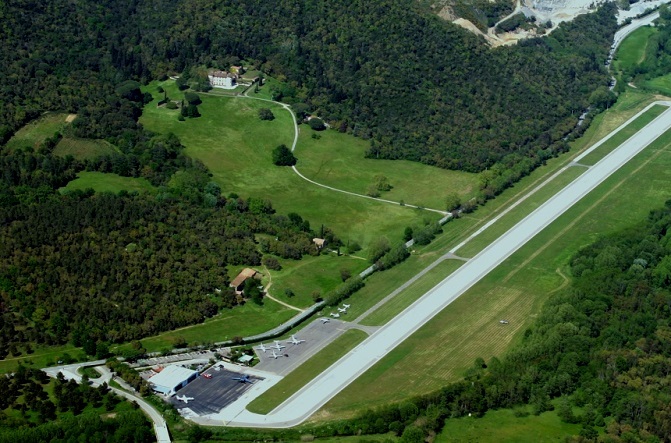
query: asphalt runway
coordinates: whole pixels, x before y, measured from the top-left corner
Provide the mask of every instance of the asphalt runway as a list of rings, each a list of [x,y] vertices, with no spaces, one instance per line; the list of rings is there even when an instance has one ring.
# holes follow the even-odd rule
[[[253,414],[246,410],[246,406],[253,398],[242,398],[223,410],[216,416],[230,426],[249,427],[266,427],[285,428],[300,424],[344,388],[432,318],[550,224],[671,127],[671,110],[667,110],[539,207],[392,320],[293,395],[268,415]],[[577,162],[584,156],[648,109],[647,108],[616,129],[609,135],[576,159]],[[670,102],[657,102],[650,105],[662,104],[668,107]]]
[[[208,379],[202,376],[202,375],[177,392],[175,396],[171,397],[168,401],[172,404],[179,410],[187,408],[199,415],[203,415],[217,413],[223,408],[232,403],[253,386],[249,383],[242,383],[232,378],[236,377],[240,377],[241,374],[223,369],[219,371],[212,369],[208,369],[204,374],[212,374],[212,378]],[[194,397],[186,403],[176,398],[178,396]],[[249,379],[256,383],[262,379],[258,377],[250,376]]]

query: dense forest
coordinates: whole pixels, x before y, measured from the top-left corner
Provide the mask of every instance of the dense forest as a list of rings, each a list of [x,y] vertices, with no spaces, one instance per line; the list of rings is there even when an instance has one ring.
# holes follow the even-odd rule
[[[502,358],[488,361],[477,359],[462,382],[449,385],[436,393],[395,405],[369,411],[357,419],[329,428],[337,434],[397,432],[408,443],[422,443],[426,436],[450,425],[446,418],[472,414],[479,417],[491,408],[516,408],[519,416],[530,413],[520,407],[529,404],[532,413],[537,414],[554,409],[562,422],[582,424],[580,434],[568,441],[595,441],[599,428],[605,434],[598,441],[611,442],[671,442],[671,254],[671,200],[662,209],[653,211],[646,221],[624,232],[601,239],[580,251],[570,262],[574,279],[570,287],[552,296],[530,328],[526,330],[521,343]]]
[[[514,47],[490,49],[483,40],[431,14],[414,0],[354,1],[287,0],[270,2],[257,0],[122,1],[72,2],[53,0],[40,4],[22,0],[1,5],[3,44],[0,49],[0,140],[5,139],[26,121],[51,108],[79,113],[76,126],[81,136],[115,136],[134,126],[142,97],[119,96],[117,87],[129,78],[143,81],[200,66],[225,68],[243,58],[284,82],[275,97],[291,103],[302,102],[340,129],[371,140],[370,158],[413,159],[440,167],[480,171],[512,153],[535,157],[539,151],[558,149],[555,145],[576,125],[578,116],[589,106],[592,92],[609,81],[603,65],[616,25],[613,4],[560,26],[550,37],[527,40]]]
[[[61,197],[53,196],[39,205],[21,204],[0,208],[0,305],[3,321],[0,330],[0,356],[21,354],[16,345],[26,342],[57,344],[69,341],[80,347],[86,340],[119,342],[135,339],[198,322],[240,302],[228,286],[227,265],[261,265],[262,249],[284,258],[297,258],[318,252],[311,241],[314,235],[299,215],[292,218],[275,214],[268,201],[218,197],[215,207],[205,207],[182,199],[137,195],[92,194],[84,192],[75,192]],[[271,235],[277,239],[261,249],[254,236],[259,233]]]
[[[93,387],[86,383],[78,384],[73,381],[66,381],[61,375],[53,381],[42,370],[20,367],[10,376],[0,378],[0,442],[16,443],[43,442],[57,441],[62,442],[79,441],[94,442],[131,442],[140,443],[156,441],[151,426],[141,411],[132,409],[126,404],[120,404],[121,400],[104,384],[99,387]]]

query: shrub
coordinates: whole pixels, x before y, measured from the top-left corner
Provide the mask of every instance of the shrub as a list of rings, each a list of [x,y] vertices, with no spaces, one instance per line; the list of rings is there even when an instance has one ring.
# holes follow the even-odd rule
[[[278,260],[275,257],[271,256],[264,256],[262,260],[262,264],[268,268],[272,270],[274,270],[278,271],[282,269],[282,267]]]
[[[308,126],[309,124],[310,128],[316,131],[321,131],[325,129],[326,129],[326,127],[322,119],[316,118],[312,118],[308,121]]]
[[[266,108],[260,108],[258,112],[259,117],[261,120],[270,121],[275,119],[275,117],[273,113],[270,109]]]

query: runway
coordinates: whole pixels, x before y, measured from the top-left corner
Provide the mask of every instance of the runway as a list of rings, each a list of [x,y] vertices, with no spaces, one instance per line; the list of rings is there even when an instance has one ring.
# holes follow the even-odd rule
[[[245,407],[251,399],[244,397],[233,403],[219,413],[209,416],[209,425],[215,424],[211,420],[222,420],[221,424],[240,427],[263,427],[284,428],[300,424],[344,388],[432,318],[566,211],[671,127],[671,109],[667,109],[653,121],[530,214],[409,307],[291,397],[268,415],[259,415],[248,412]],[[656,103],[669,107],[669,102],[656,102],[630,119],[630,122]],[[619,131],[627,122],[612,132]],[[603,141],[591,148],[598,147]]]

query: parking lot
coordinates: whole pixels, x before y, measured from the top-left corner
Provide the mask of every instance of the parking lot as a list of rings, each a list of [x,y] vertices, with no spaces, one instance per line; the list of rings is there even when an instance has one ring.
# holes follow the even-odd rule
[[[270,347],[276,345],[274,340],[263,343],[267,349],[265,353],[259,348],[259,344],[254,345],[254,349],[260,361],[254,368],[260,370],[270,372],[279,375],[286,375],[301,364],[344,332],[349,326],[338,320],[334,319],[330,319],[329,323],[323,323],[319,320],[315,320],[309,324],[300,331],[294,334],[298,340],[306,340],[299,344],[292,344],[290,337],[278,341],[282,347],[281,351]],[[273,358],[273,350],[279,358]]]
[[[179,390],[176,395],[170,398],[169,402],[177,408],[182,415],[192,415],[191,412],[199,415],[203,415],[217,413],[226,406],[233,402],[251,388],[253,384],[245,383],[233,379],[241,376],[241,374],[223,369],[217,371],[213,367],[204,372],[204,374],[210,374],[211,378],[207,378],[202,375],[185,387]],[[177,399],[178,396],[193,397],[187,403]],[[251,375],[249,378],[252,382],[257,382],[263,379]]]

